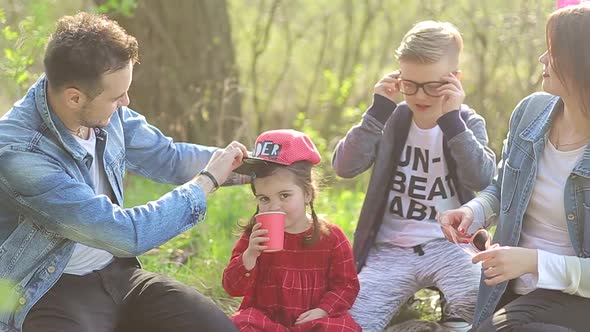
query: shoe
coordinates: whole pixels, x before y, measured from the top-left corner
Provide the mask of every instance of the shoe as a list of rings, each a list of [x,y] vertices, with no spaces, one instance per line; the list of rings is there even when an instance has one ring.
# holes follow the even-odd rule
[[[440,323],[441,326],[445,327],[448,331],[453,332],[466,332],[470,331],[472,326],[468,322],[458,319],[451,319]]]

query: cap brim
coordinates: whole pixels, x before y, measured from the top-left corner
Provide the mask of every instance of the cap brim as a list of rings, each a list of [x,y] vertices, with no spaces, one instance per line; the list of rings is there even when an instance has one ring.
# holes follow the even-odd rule
[[[234,170],[235,173],[237,173],[251,176],[257,172],[259,172],[264,169],[278,165],[282,165],[283,164],[268,161],[268,160],[257,158],[248,157],[243,159],[242,165]]]

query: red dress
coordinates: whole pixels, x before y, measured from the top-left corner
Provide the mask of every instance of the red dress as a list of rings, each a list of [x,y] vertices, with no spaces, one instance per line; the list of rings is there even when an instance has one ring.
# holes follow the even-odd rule
[[[250,234],[243,234],[233,250],[230,261],[223,274],[223,286],[228,294],[235,297],[244,296],[239,310],[231,318],[240,331],[274,332],[301,331],[321,331],[336,332],[361,331],[360,327],[348,313],[359,291],[359,285],[350,243],[345,235],[338,226],[328,224],[329,234],[322,234],[321,238],[312,246],[304,247],[302,243],[303,236],[311,234],[311,230],[298,234],[285,233],[284,251],[263,253],[258,257],[256,265],[250,272],[243,267],[242,254],[247,248]],[[299,315],[313,308],[321,308],[327,312],[329,316],[298,325],[293,325]]]

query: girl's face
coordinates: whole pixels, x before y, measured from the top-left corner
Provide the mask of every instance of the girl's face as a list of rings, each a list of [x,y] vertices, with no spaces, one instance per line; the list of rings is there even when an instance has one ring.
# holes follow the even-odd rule
[[[560,81],[551,65],[550,56],[546,50],[539,58],[539,62],[543,65],[543,70],[542,77],[543,79],[542,84],[542,88],[545,92],[562,97],[562,98],[566,96],[567,92],[561,81]]]
[[[306,213],[306,204],[310,202],[311,196],[307,193],[299,186],[297,185],[295,175],[289,171],[284,169],[279,169],[270,176],[262,178],[254,178],[253,183],[256,193],[256,199],[260,212],[265,212],[280,211],[286,213],[285,231],[289,233],[300,233],[306,231],[310,226],[310,220]]]

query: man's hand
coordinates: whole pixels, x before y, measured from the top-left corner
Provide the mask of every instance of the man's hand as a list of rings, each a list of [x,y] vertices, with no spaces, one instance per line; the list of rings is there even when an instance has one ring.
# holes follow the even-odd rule
[[[527,273],[538,274],[537,257],[537,250],[525,248],[504,246],[492,248],[477,254],[471,259],[474,264],[482,262],[482,267],[485,278],[484,283],[489,286],[494,286],[509,280],[515,279]]]
[[[248,156],[248,152],[244,145],[233,140],[226,148],[215,151],[205,168],[210,173],[214,176],[219,185],[225,183],[231,172],[242,164],[243,158]]]
[[[459,110],[465,98],[465,93],[461,84],[458,78],[454,74],[450,73],[442,77],[442,80],[448,82],[448,84],[445,84],[438,88],[439,94],[443,97],[442,104],[442,113],[443,115],[454,110]]]
[[[318,308],[316,308],[305,312],[300,315],[296,320],[294,324],[299,325],[310,321],[328,316],[327,312],[322,309]]]
[[[399,81],[400,71],[398,70],[385,75],[380,81],[378,81],[374,87],[374,93],[385,97],[394,102],[396,102],[395,100],[399,94]]]

